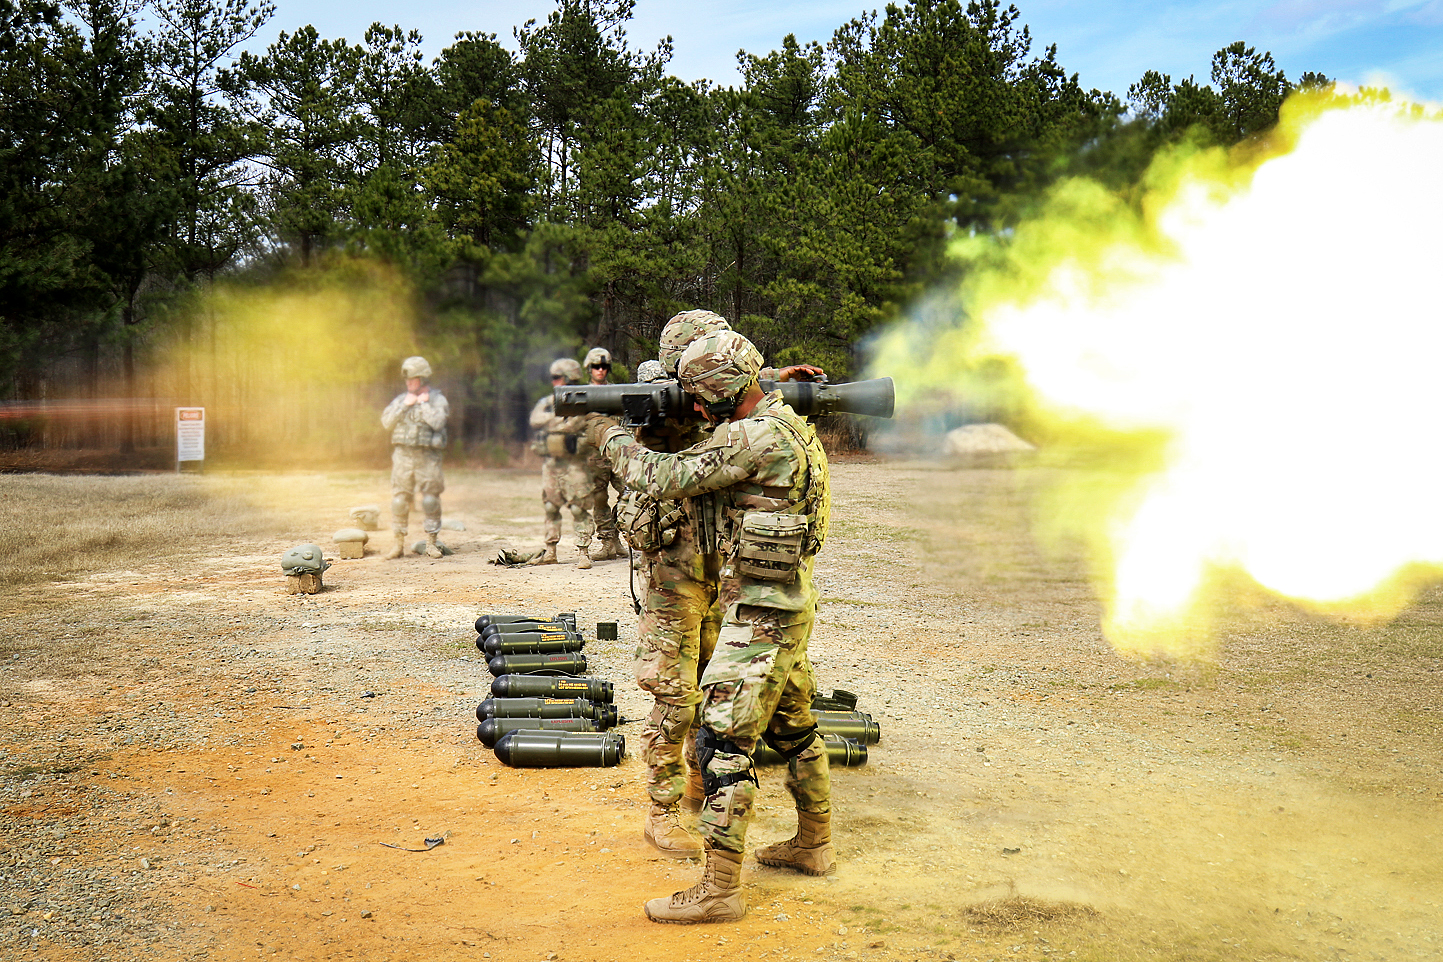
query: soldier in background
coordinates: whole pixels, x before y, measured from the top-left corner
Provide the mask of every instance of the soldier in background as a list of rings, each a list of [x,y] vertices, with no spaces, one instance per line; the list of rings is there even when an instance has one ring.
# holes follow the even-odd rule
[[[420,494],[426,538],[425,555],[436,560],[444,555],[437,539],[441,526],[440,495],[444,489],[442,454],[447,441],[446,426],[450,407],[442,393],[428,384],[433,371],[424,357],[412,356],[404,360],[401,368],[407,389],[391,401],[380,416],[383,427],[391,433],[392,455],[392,520],[395,544],[385,557],[393,560],[404,556],[409,517],[416,492]]]
[[[621,492],[620,483],[614,479],[610,464],[598,457],[593,457],[590,463],[594,478],[594,498],[591,510],[595,525],[596,546],[591,552],[592,560],[605,560],[621,556],[625,552],[618,536],[615,514],[609,498],[611,487]],[[585,356],[583,365],[589,377],[589,384],[598,385],[610,383],[611,363],[611,353],[602,347],[594,347]]]
[[[763,394],[757,382],[762,357],[747,339],[728,329],[693,340],[678,363],[678,379],[716,430],[707,442],[676,454],[650,451],[600,415],[588,416],[588,436],[628,486],[658,499],[711,497],[720,509],[722,560],[718,600],[726,610],[713,655],[702,676],[701,728],[696,739],[707,795],[700,821],[707,851],[703,880],[692,888],[645,903],[646,914],[654,921],[686,923],[739,920],[747,910],[740,886],[740,871],[757,783],[751,752],[762,738],[787,760],[786,787],[796,803],[799,825],[795,837],[757,851],[758,861],[818,875],[832,871],[830,779],[826,753],[810,708],[816,681],[806,653],[818,596],[811,580],[815,554],[826,537],[830,504],[828,460],[813,428],[786,405],[779,392]]]
[[[561,511],[565,507],[573,517],[579,569],[588,569],[593,566],[589,551],[594,529],[591,508],[595,498],[594,472],[588,460],[596,451],[583,439],[584,417],[561,418],[554,413],[554,395],[549,393],[537,402],[530,415],[530,426],[536,431],[535,450],[542,455],[542,498],[545,511],[545,552],[533,564],[557,564],[557,547],[561,533]],[[552,387],[582,383],[581,367],[573,358],[559,358],[552,363],[550,370]]]

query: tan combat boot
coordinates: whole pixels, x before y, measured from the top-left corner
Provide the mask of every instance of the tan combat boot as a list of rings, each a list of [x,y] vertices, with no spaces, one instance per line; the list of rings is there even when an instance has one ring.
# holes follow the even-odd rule
[[[645,821],[644,834],[645,840],[663,854],[675,858],[694,858],[703,855],[703,845],[699,839],[681,826],[675,804],[667,806],[653,803]]]
[[[688,769],[686,783],[680,803],[681,807],[687,811],[695,813],[701,811],[706,797],[703,785],[703,774],[697,770]]]
[[[384,556],[386,560],[394,560],[403,557],[405,553],[405,540],[406,536],[404,532],[395,532],[395,543],[391,550]]]
[[[613,536],[599,543],[590,553],[591,558],[598,561],[611,559],[625,556],[626,550],[617,536]]]
[[[706,865],[701,882],[691,888],[666,897],[649,900],[644,907],[647,917],[656,922],[683,924],[736,921],[745,916],[747,908],[740,884],[743,853],[712,847],[709,843],[706,847]]]
[[[557,564],[557,549],[555,544],[547,544],[543,553],[539,556],[528,563],[534,565]]]
[[[425,553],[427,557],[434,559],[439,559],[445,555],[438,544],[438,534],[434,532],[428,532],[426,535],[426,544]]]
[[[831,873],[835,868],[835,859],[830,837],[830,813],[815,813],[798,810],[798,829],[794,838],[756,850],[755,857],[759,863],[771,866],[790,868],[808,875],[820,876]]]
[[[577,569],[589,569],[593,566],[588,547],[584,545],[578,545],[578,554]]]

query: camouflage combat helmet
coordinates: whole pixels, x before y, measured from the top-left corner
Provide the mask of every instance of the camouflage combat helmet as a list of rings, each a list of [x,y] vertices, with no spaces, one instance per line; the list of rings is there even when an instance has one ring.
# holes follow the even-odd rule
[[[407,379],[414,378],[431,378],[432,370],[426,359],[420,356],[410,356],[403,361],[401,367],[403,378]]]
[[[646,383],[667,380],[667,374],[660,361],[655,359],[650,359],[639,363],[636,373],[637,382]]]
[[[594,365],[602,365],[609,368],[611,365],[611,354],[607,349],[600,347],[593,347],[585,356],[582,366],[588,370]]]
[[[320,574],[330,565],[324,561],[322,549],[314,544],[303,544],[287,550],[282,557],[282,570],[287,575]]]
[[[703,335],[731,329],[728,322],[721,316],[707,310],[692,310],[675,314],[664,327],[659,340],[658,357],[668,375],[676,376],[681,355],[692,342]]]
[[[683,388],[704,402],[710,415],[717,417],[729,417],[743,393],[756,378],[763,364],[761,354],[749,340],[737,332],[726,330],[708,334],[692,342],[682,354],[679,363],[679,379]]]
[[[582,382],[582,369],[580,364],[572,358],[559,358],[551,363],[550,370],[551,377],[561,376],[565,377],[569,383],[578,384]]]

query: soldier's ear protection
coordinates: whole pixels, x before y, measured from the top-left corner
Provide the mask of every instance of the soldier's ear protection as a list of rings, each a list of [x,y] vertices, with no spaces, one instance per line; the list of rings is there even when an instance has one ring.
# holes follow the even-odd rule
[[[727,398],[712,402],[703,402],[703,408],[710,419],[720,422],[729,420],[735,413],[741,397],[744,392],[740,392],[731,398]]]

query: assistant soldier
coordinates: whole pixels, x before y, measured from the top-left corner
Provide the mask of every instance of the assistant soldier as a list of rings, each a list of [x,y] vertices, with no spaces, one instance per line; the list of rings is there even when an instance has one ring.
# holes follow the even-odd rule
[[[530,415],[530,426],[536,431],[535,448],[543,457],[542,472],[542,498],[545,511],[545,551],[533,564],[557,564],[557,547],[561,533],[561,512],[564,507],[572,514],[578,557],[577,568],[592,568],[589,551],[594,529],[591,508],[594,498],[594,471],[587,461],[596,451],[583,439],[584,418],[580,416],[561,418],[554,413],[554,395],[549,393],[537,402]],[[573,358],[559,358],[550,365],[552,387],[581,383],[581,367]]]
[[[448,403],[442,393],[428,384],[433,371],[424,357],[412,356],[404,360],[401,367],[406,389],[389,403],[381,415],[382,426],[391,433],[392,455],[392,522],[395,544],[385,557],[393,560],[404,556],[409,517],[416,492],[420,494],[426,540],[425,554],[433,559],[443,557],[443,545],[437,543],[441,522],[440,495],[444,489],[442,454],[447,441],[446,424],[449,413]]]
[[[591,462],[594,478],[594,498],[591,510],[595,525],[596,547],[591,550],[591,557],[595,560],[604,560],[619,557],[625,553],[619,538],[614,510],[610,502],[610,489],[614,487],[620,495],[620,484],[615,480],[609,464],[603,458],[595,457]],[[610,352],[601,347],[593,347],[582,361],[591,385],[609,384],[612,364]]]
[[[701,696],[700,676],[714,648],[721,618],[717,602],[720,565],[713,519],[706,546],[699,542],[697,515],[715,512],[710,502],[659,501],[639,491],[626,489],[617,502],[618,523],[632,546],[642,554],[645,582],[634,667],[638,685],[656,700],[640,734],[641,755],[648,767],[647,790],[651,804],[643,828],[644,838],[662,853],[677,858],[695,858],[703,853],[702,841],[681,825],[679,806],[698,812],[704,797],[700,768],[696,760],[694,733]],[[730,328],[724,319],[709,311],[686,311],[673,316],[661,332],[658,360],[643,363],[658,365],[660,378],[674,377],[682,350],[700,335]],[[667,421],[658,426],[638,429],[635,440],[652,450],[675,453],[708,439],[712,430],[700,420]]]
[[[786,786],[797,807],[799,826],[793,838],[757,851],[758,861],[820,875],[832,870],[830,779],[826,753],[810,708],[816,682],[806,653],[818,595],[811,582],[814,557],[825,538],[830,503],[827,459],[813,428],[784,402],[779,391],[763,394],[757,382],[762,358],[748,340],[733,331],[720,331],[694,341],[681,356],[677,372],[683,388],[695,396],[706,419],[718,425],[709,441],[675,454],[649,451],[599,415],[589,416],[587,433],[626,484],[661,500],[711,495],[720,506],[722,562],[719,590],[725,613],[715,650],[702,676],[701,726],[696,741],[707,793],[700,825],[706,848],[706,867],[700,884],[645,904],[646,915],[656,921],[686,923],[736,920],[746,913],[739,877],[757,782],[751,755],[760,737],[787,760]]]

